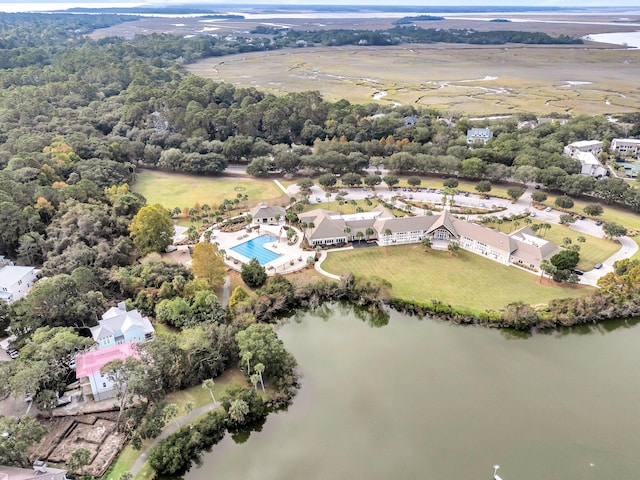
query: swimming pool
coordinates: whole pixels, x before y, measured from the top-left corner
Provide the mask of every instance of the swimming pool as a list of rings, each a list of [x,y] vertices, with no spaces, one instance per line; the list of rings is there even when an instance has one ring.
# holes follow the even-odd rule
[[[265,248],[264,249],[264,244],[276,241],[277,237],[270,235],[262,235],[255,238],[231,248],[231,250],[242,255],[248,259],[256,258],[261,265],[264,265],[280,257],[281,255]]]

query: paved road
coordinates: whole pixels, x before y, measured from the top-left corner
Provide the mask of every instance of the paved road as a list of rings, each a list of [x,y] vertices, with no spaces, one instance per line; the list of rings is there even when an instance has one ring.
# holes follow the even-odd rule
[[[160,435],[153,440],[152,442],[139,457],[130,469],[130,473],[132,474],[134,479],[143,467],[147,460],[150,450],[161,441],[176,431],[182,426],[190,422],[198,417],[219,407],[221,403],[216,401],[215,403],[211,403],[193,411],[175,421],[170,421]],[[109,480],[118,480],[116,479],[106,479]]]
[[[597,286],[598,279],[608,273],[613,271],[613,266],[616,261],[631,257],[638,251],[638,244],[629,237],[620,237],[619,240],[622,246],[619,250],[603,262],[601,269],[593,269],[584,273],[580,279],[580,283],[593,286]]]

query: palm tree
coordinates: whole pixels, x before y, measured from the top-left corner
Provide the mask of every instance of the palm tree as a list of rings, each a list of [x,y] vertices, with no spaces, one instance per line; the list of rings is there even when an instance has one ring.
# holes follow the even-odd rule
[[[355,236],[358,240],[360,242],[364,236],[364,233],[362,231],[358,231]]]
[[[244,400],[240,399],[234,399],[230,404],[228,412],[230,418],[234,421],[238,423],[244,422],[246,416],[249,412],[249,405]]]
[[[210,378],[203,381],[202,386],[203,389],[208,389],[214,403],[216,403],[216,400],[213,391],[215,383],[212,379]]]
[[[250,362],[253,358],[253,354],[250,352],[246,352],[242,355],[241,359],[242,361],[247,363],[247,375],[250,376],[251,374],[251,366]]]
[[[368,226],[365,232],[366,236],[366,237],[367,242],[370,238],[375,232],[373,228]]]
[[[265,365],[261,363],[259,363],[255,365],[254,369],[259,376],[260,381],[263,393],[265,390],[263,378],[263,375],[262,375],[265,369]]]
[[[346,236],[347,241],[349,241],[349,235],[351,231],[351,228],[347,226],[347,227],[344,228],[344,232]]]
[[[572,244],[572,239],[569,237],[564,237],[562,241],[564,246],[567,247]]]
[[[545,273],[550,277],[554,274],[557,269],[548,259],[543,259],[541,262],[539,267],[541,272],[540,281],[541,284],[542,282],[542,278]]]
[[[582,236],[578,236],[576,240],[577,240],[577,242],[581,243],[585,243],[586,241],[586,237]]]
[[[172,418],[177,417],[179,410],[176,404],[170,403],[172,404],[168,404],[164,407],[163,412],[165,419],[168,420]],[[177,422],[177,418],[175,422],[176,427],[178,426]]]
[[[186,414],[190,413],[194,408],[194,404],[192,401],[188,401],[186,402],[185,403],[183,407]]]
[[[250,381],[254,388],[257,393],[257,386],[260,381],[260,377],[258,374],[254,374],[250,376]]]
[[[421,242],[422,246],[424,247],[425,251],[428,251],[432,246],[432,242],[430,238],[428,237],[424,237]]]

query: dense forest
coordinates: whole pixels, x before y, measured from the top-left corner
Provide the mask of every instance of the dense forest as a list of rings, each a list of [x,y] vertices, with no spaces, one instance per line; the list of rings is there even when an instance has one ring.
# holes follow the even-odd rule
[[[458,43],[496,45],[508,43],[531,44],[582,44],[583,40],[563,35],[553,37],[547,34],[539,32],[507,31],[480,32],[472,29],[423,29],[415,25],[400,25],[386,30],[356,30],[346,29],[338,30],[334,29],[311,31],[304,31],[278,27],[272,27],[258,26],[250,33],[264,35],[272,35],[274,44],[280,47],[297,47],[302,46],[309,47],[314,45],[331,46],[356,45],[381,46],[396,45],[404,43],[429,44],[434,43]]]

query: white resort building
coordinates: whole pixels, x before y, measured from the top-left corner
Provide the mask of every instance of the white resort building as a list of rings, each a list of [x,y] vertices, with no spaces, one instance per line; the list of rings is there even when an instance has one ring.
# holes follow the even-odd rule
[[[587,141],[580,141],[572,143],[564,147],[564,153],[569,156],[579,161],[581,166],[581,174],[598,178],[608,175],[608,169],[599,161],[598,156],[603,151],[603,142],[595,140],[589,140]]]
[[[624,155],[633,155],[637,156],[640,152],[640,139],[627,139],[617,138],[612,140],[611,145],[611,150],[617,153]]]
[[[339,245],[349,242],[364,240],[376,240],[378,245],[383,246],[420,243],[424,237],[432,239],[434,248],[447,248],[449,242],[456,242],[461,248],[506,265],[513,264],[532,270],[538,270],[543,259],[548,259],[560,250],[556,245],[539,237],[527,226],[510,234],[506,234],[453,216],[448,210],[443,210],[439,215],[396,217],[382,206],[377,206],[373,211],[346,215],[321,209],[313,210],[299,215],[300,222],[308,226],[305,233],[310,246]]]

